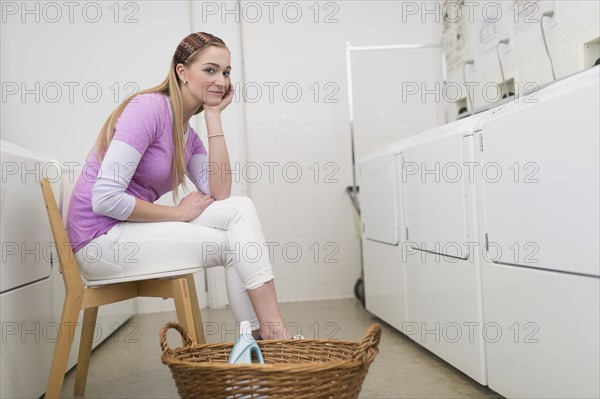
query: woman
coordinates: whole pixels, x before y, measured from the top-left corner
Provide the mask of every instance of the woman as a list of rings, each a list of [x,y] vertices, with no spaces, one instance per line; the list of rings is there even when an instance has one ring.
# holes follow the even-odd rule
[[[255,337],[261,336],[266,339],[288,339],[280,312],[264,237],[253,203],[246,197],[230,197],[231,187],[230,163],[220,113],[231,103],[234,93],[230,78],[230,54],[222,39],[207,33],[192,33],[181,41],[175,52],[167,78],[158,86],[135,94],[124,101],[106,120],[84,169],[75,186],[69,206],[67,226],[70,241],[85,277],[94,280],[153,274],[176,267],[180,269],[224,265],[229,302],[236,321],[247,320],[252,322]],[[179,186],[187,174],[198,189],[184,197],[177,206],[166,206],[152,203],[172,189],[176,200]],[[189,123],[190,118],[200,112],[204,113],[208,134],[208,151]]]

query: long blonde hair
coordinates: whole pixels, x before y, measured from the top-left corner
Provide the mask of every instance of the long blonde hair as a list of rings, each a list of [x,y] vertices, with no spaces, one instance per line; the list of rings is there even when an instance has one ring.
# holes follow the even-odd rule
[[[115,133],[115,126],[125,107],[138,95],[149,93],[161,93],[170,97],[172,106],[173,120],[173,131],[174,153],[172,164],[172,187],[174,200],[177,200],[178,194],[178,188],[181,183],[185,191],[185,177],[186,173],[185,160],[185,150],[183,118],[183,105],[182,96],[179,84],[180,79],[175,70],[176,66],[172,60],[171,62],[169,72],[167,77],[157,86],[134,93],[125,99],[109,116],[104,123],[96,141],[96,154],[99,162],[101,162]],[[199,56],[202,52],[210,46],[215,46],[229,50],[224,44],[217,42],[209,42],[202,46],[188,57],[182,65],[189,67]],[[203,111],[203,105],[193,114],[195,115]]]

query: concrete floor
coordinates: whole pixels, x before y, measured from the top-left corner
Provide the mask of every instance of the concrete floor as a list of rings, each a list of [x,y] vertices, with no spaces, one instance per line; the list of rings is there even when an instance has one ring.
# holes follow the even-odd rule
[[[280,306],[287,324],[298,327],[298,332],[307,338],[336,339],[359,341],[371,324],[378,322],[383,328],[379,354],[370,368],[360,398],[502,398],[502,396],[479,384],[461,372],[413,342],[369,313],[354,299],[285,303]],[[168,321],[176,321],[175,312],[136,315],[114,335],[93,351],[85,398],[178,398],[177,392],[168,367],[161,363],[158,335],[161,327]],[[208,342],[234,341],[236,333],[235,323],[228,309],[202,309]],[[73,398],[74,369],[66,375],[61,397]],[[170,347],[182,346],[177,334],[169,335]]]

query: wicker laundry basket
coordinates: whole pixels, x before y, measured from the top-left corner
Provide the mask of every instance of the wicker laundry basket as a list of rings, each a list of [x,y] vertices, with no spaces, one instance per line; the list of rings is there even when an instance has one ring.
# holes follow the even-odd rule
[[[169,366],[180,396],[184,398],[261,398],[280,399],[357,398],[370,365],[377,354],[381,335],[381,327],[377,323],[371,326],[361,342],[356,342],[337,340],[316,340],[312,339],[259,341],[259,345],[266,364],[228,364],[228,356],[233,346],[233,342],[212,344],[193,344],[186,331],[178,323],[166,323],[160,331],[160,342],[163,352],[161,358],[162,362]],[[168,329],[176,329],[182,336],[185,343],[183,347],[172,349],[167,345],[167,333]]]

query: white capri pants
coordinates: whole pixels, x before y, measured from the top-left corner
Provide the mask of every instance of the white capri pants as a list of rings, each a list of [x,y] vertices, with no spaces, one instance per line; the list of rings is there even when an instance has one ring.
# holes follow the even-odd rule
[[[222,265],[225,269],[227,293],[234,318],[238,322],[245,320],[251,321],[253,329],[258,328],[258,321],[246,290],[256,288],[273,279],[272,269],[264,236],[254,204],[250,198],[237,196],[214,202],[205,209],[199,217],[190,222],[159,222],[141,223],[124,221],[115,226],[105,234],[93,240],[75,254],[84,275],[88,280],[100,280],[152,274],[165,271]]]

